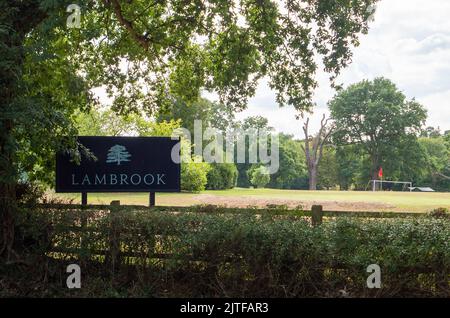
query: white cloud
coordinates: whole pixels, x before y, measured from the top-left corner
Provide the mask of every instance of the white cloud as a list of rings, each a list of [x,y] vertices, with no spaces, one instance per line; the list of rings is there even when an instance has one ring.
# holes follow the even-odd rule
[[[413,96],[428,109],[429,118],[427,124],[435,127],[439,126],[443,131],[450,129],[450,0],[382,0],[378,5],[374,20],[370,26],[369,34],[361,36],[361,45],[353,50],[353,63],[339,76],[338,81],[346,85],[366,79],[372,79],[378,76],[383,76],[394,81],[410,100]],[[284,133],[293,134],[297,137],[302,137],[301,123],[295,119],[296,111],[291,107],[278,108],[275,98],[275,93],[270,90],[266,80],[262,80],[254,97],[250,99],[248,109],[238,114],[237,118],[242,119],[248,116],[260,115],[267,117],[271,126]],[[318,72],[317,77],[319,83],[314,100],[317,105],[311,124],[312,131],[318,130],[320,119],[323,113],[328,113],[326,103],[333,97],[334,92],[330,87],[327,74],[323,72]],[[110,103],[102,88],[95,92],[105,104]],[[217,100],[217,94],[204,92],[204,96],[213,100]]]
[[[361,43],[359,47],[354,49],[353,63],[339,76],[339,81],[346,85],[357,82],[363,79],[372,79],[378,76],[383,76],[393,80],[409,99],[414,97],[428,109],[428,125],[438,126],[443,130],[450,130],[450,0],[384,0],[379,3],[375,17],[368,34],[361,37]],[[296,112],[290,107],[279,109],[275,101],[275,95],[264,81],[259,87],[255,97],[250,100],[248,109],[237,116],[241,118],[253,115],[261,115],[267,117],[271,125],[280,131],[301,137],[301,125],[295,118]],[[327,73],[319,72],[318,77],[319,87],[316,92],[315,99],[317,106],[312,124],[312,129],[317,129],[322,113],[327,112],[326,103],[335,94],[329,86]]]

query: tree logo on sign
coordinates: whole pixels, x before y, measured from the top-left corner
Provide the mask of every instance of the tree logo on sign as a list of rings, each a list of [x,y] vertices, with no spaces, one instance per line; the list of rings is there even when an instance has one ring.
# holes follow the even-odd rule
[[[112,147],[108,151],[106,163],[115,163],[118,165],[120,165],[122,161],[123,162],[129,162],[130,160],[131,154],[127,151],[125,147],[121,145],[116,145]]]

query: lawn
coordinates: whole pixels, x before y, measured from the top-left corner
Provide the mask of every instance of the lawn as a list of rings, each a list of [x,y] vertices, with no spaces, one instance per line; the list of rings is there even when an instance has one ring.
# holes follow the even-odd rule
[[[300,205],[307,209],[313,204],[322,204],[326,210],[355,211],[385,211],[408,212],[426,212],[439,207],[450,208],[450,193],[384,192],[342,191],[318,191],[296,190],[264,189],[252,189],[237,188],[230,190],[204,191],[200,193],[156,193],[156,205],[186,206],[200,204],[211,204],[244,207],[249,206],[258,206],[262,207],[268,204],[285,204],[291,207]],[[122,204],[148,205],[148,193],[88,193],[88,203],[95,204],[108,204],[113,200],[120,200]],[[79,203],[81,195],[77,194],[57,194],[52,193],[48,195],[71,200],[75,203]]]

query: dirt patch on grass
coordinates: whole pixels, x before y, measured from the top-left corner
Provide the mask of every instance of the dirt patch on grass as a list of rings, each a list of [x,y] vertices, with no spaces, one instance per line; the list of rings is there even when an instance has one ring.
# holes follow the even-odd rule
[[[285,205],[290,208],[294,208],[300,206],[309,211],[312,205],[323,205],[324,210],[333,211],[374,211],[395,210],[396,206],[382,203],[366,202],[346,202],[327,200],[308,200],[286,199],[266,198],[252,197],[248,196],[234,197],[222,196],[207,194],[200,194],[194,197],[194,199],[198,204],[210,204],[231,207],[245,208],[249,206],[264,207],[268,205]]]

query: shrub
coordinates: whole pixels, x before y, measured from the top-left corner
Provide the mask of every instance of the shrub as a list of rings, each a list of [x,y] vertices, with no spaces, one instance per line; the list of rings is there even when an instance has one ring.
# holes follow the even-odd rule
[[[181,189],[185,191],[193,192],[197,192],[205,190],[205,187],[207,183],[207,176],[210,166],[208,163],[202,162],[197,163],[193,162],[187,163],[181,163]]]
[[[16,197],[17,201],[21,204],[34,205],[44,196],[44,191],[42,186],[36,183],[28,182],[22,182],[17,184],[15,189],[16,191]]]
[[[207,184],[206,188],[213,190],[219,190],[230,189],[235,187],[237,179],[238,173],[237,169],[235,164],[231,163],[214,163],[210,164],[211,168],[208,173],[207,178]]]
[[[192,192],[197,192],[205,190],[205,187],[207,183],[207,175],[210,168],[209,164],[201,161],[201,158],[191,155],[191,145],[189,141],[185,138],[181,138],[181,190]]]
[[[29,295],[43,295],[52,290],[64,293],[66,289],[50,288],[44,284],[60,285],[61,275],[65,275],[65,265],[75,257],[83,261],[84,288],[73,292],[69,296],[93,295],[98,296],[118,295],[163,297],[327,297],[339,296],[342,289],[349,295],[363,297],[450,296],[448,280],[450,269],[450,221],[446,219],[425,218],[373,219],[339,217],[327,220],[320,226],[314,227],[302,216],[274,215],[272,210],[257,210],[253,213],[227,213],[219,211],[215,214],[203,213],[155,210],[150,214],[146,208],[141,211],[121,206],[112,213],[87,207],[83,210],[39,209],[24,219],[28,227],[46,228],[46,244],[40,246],[52,248],[42,251],[42,255],[52,255],[51,250],[57,246],[59,253],[45,263],[39,277],[46,276],[46,283],[39,282],[39,287],[21,288]],[[367,267],[371,264],[378,264],[382,271],[382,289],[366,288]],[[20,272],[5,271],[0,263],[0,280],[4,286],[17,286],[15,279]],[[69,230],[78,225],[80,219],[86,220],[90,232]],[[115,262],[111,262],[111,246],[119,246],[122,254]],[[102,280],[113,290],[101,291],[94,283]],[[98,256],[99,251],[103,250],[106,256]],[[207,211],[214,211],[216,207],[207,207]],[[2,295],[9,296],[5,289]]]
[[[269,172],[267,168],[263,166],[259,166],[261,167],[256,168],[249,173],[251,183],[257,188],[264,188],[270,181],[270,176]]]
[[[450,217],[449,210],[446,208],[437,208],[429,212],[429,216],[437,218],[446,218]]]

